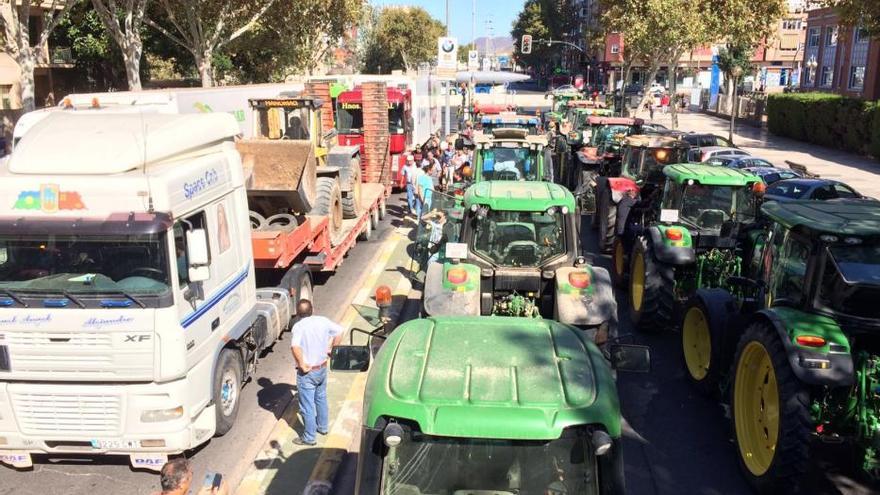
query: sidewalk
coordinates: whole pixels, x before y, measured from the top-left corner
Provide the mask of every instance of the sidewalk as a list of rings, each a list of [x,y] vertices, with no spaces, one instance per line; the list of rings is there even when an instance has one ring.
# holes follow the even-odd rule
[[[755,156],[764,158],[780,167],[787,168],[786,160],[805,165],[809,171],[823,177],[842,181],[850,185],[863,194],[880,198],[880,162],[861,156],[812,144],[776,136],[763,129],[743,124],[738,124],[734,136],[735,143]],[[700,113],[679,113],[679,129],[685,131],[710,132],[727,138],[729,121]],[[653,121],[671,128],[671,116],[655,112]]]

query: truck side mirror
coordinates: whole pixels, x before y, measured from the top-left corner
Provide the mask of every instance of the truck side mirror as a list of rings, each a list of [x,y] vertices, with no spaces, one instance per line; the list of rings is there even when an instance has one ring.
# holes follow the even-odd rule
[[[649,347],[645,346],[628,344],[610,344],[610,359],[612,368],[622,371],[626,371],[642,373],[646,373],[650,371],[651,366],[650,351]]]
[[[332,348],[330,359],[330,369],[336,371],[344,371],[363,372],[368,370],[370,365],[371,359],[370,349],[368,345],[339,345]]]
[[[209,265],[210,261],[210,257],[207,234],[204,229],[193,229],[186,232],[188,272],[188,278],[190,282],[200,282],[210,279],[210,270]]]

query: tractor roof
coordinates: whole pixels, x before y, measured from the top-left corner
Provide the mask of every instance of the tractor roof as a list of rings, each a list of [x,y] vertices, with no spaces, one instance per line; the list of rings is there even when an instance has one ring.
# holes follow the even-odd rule
[[[698,164],[675,164],[664,167],[663,172],[666,176],[679,184],[683,183],[688,180],[693,180],[703,185],[726,186],[747,186],[753,183],[762,181],[759,176],[744,171],[718,166]]]
[[[809,234],[819,234],[823,233],[862,236],[877,236],[880,232],[880,202],[872,200],[860,199],[840,199],[827,201],[805,200],[786,202],[767,202],[762,207],[762,212],[775,221],[792,230],[802,230]]]
[[[307,96],[293,96],[292,91],[273,98],[248,99],[250,107],[256,109],[281,108],[297,108],[306,107],[315,109],[319,108],[323,105],[323,101],[319,98]]]
[[[510,317],[438,317],[412,320],[397,328],[389,337],[376,357],[366,385],[364,414],[365,424],[373,428],[382,416],[416,421],[424,434],[453,437],[536,440],[558,439],[566,427],[590,424],[603,424],[613,438],[620,435],[620,412],[614,381],[599,351],[576,328],[553,321]]]
[[[464,201],[465,208],[469,208],[473,205],[484,205],[494,210],[542,212],[551,207],[568,207],[569,211],[574,212],[575,206],[574,197],[570,191],[564,187],[550,182],[530,181],[485,181],[473,185],[466,190]]]
[[[617,117],[595,116],[591,116],[588,121],[590,125],[625,125],[630,126],[641,125],[644,123],[643,119],[637,118]]]
[[[660,148],[665,147],[669,148],[674,147],[685,147],[690,148],[689,144],[682,140],[666,136],[656,135],[632,135],[625,138],[624,144],[633,147]]]

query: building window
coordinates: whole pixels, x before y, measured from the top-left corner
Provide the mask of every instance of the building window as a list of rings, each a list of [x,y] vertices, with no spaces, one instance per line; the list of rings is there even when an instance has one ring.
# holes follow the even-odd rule
[[[818,47],[819,44],[820,34],[819,28],[815,27],[809,29],[808,34],[808,47]]]
[[[618,44],[612,44],[611,47],[611,53],[613,54],[617,54],[620,52]]]
[[[823,87],[831,87],[833,82],[833,67],[823,66],[821,74],[820,85]]]
[[[849,89],[856,90],[861,90],[864,88],[865,68],[864,66],[853,66],[850,68],[849,81]]]
[[[797,30],[801,29],[802,23],[801,19],[784,19],[782,22],[782,30]]]
[[[870,38],[866,29],[859,27],[855,28],[855,32],[854,37],[855,43],[860,44],[867,43]]]
[[[825,32],[825,41],[824,43],[826,47],[832,46],[836,46],[837,42],[838,34],[838,30],[837,26],[827,26]]]
[[[11,109],[12,85],[0,85],[0,109],[4,109],[6,110]]]

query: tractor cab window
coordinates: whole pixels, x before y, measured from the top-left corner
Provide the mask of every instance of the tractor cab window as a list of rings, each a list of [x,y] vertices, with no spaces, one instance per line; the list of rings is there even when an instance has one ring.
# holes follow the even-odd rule
[[[790,232],[786,232],[785,235],[774,236],[774,249],[775,257],[770,268],[770,285],[769,290],[772,301],[785,301],[795,304],[802,300],[804,293],[804,284],[810,252],[810,244],[796,237]]]
[[[708,186],[697,183],[685,185],[681,198],[680,220],[700,230],[719,231],[724,223],[729,221],[742,222],[754,222],[756,209],[755,199],[750,188],[742,186],[738,187],[724,186]]]
[[[308,108],[299,106],[300,107],[273,107],[260,112],[259,118],[261,131],[264,137],[273,140],[281,139],[310,140],[310,116]]]
[[[574,436],[548,441],[526,441],[438,437],[413,433],[408,440],[390,449],[383,463],[381,494],[508,494],[595,495],[599,493],[596,460],[585,439]]]
[[[557,207],[544,212],[523,212],[490,210],[485,218],[474,217],[473,224],[474,233],[471,247],[478,254],[487,258],[497,265],[519,267],[540,267],[544,262],[565,252],[565,232],[564,217]]]
[[[875,320],[880,318],[880,308],[877,303],[880,299],[880,245],[873,244],[869,245],[837,245],[826,248],[826,258],[818,294],[818,302],[820,306],[837,314]]]
[[[596,147],[612,139],[618,135],[627,135],[631,133],[631,127],[626,125],[604,125],[596,129],[593,133],[591,143],[592,146]]]
[[[527,148],[515,147],[516,148],[495,147],[484,151],[482,166],[482,175],[484,180],[538,180],[537,156]]]

